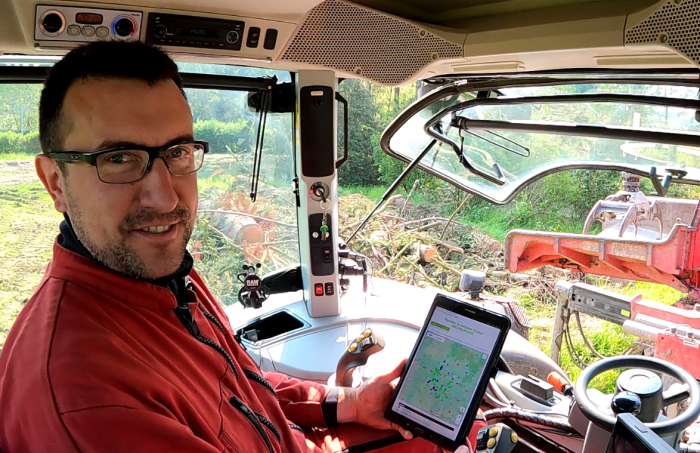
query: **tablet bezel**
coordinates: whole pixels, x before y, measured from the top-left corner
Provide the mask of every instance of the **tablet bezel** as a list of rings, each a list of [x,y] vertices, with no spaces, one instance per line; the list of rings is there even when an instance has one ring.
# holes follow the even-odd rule
[[[394,423],[412,432],[414,436],[421,437],[448,450],[453,451],[463,444],[473,424],[488,384],[499,359],[511,323],[508,317],[438,293],[427,316],[399,382],[394,391],[385,413],[385,418]],[[392,408],[398,396],[411,364],[426,333],[429,323],[438,307],[479,322],[499,329],[499,333],[481,379],[475,390],[471,403],[465,411],[465,415],[461,423],[455,440],[450,439],[400,414],[394,412]]]

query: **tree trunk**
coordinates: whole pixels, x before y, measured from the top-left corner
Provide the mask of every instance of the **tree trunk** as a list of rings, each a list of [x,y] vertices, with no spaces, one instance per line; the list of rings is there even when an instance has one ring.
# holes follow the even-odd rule
[[[418,243],[420,244],[416,244],[415,249],[418,254],[420,262],[425,263],[430,263],[434,262],[438,255],[437,251],[432,246]]]
[[[229,238],[240,244],[245,242],[249,244],[263,242],[264,234],[262,227],[253,219],[249,217],[230,214],[222,214],[217,214],[212,217],[212,225]]]

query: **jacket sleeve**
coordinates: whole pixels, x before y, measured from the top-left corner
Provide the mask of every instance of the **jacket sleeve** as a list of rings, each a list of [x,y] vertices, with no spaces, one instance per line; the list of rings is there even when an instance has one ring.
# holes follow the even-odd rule
[[[62,414],[63,423],[74,443],[76,452],[87,453],[96,453],[108,451],[127,451],[131,453],[163,452],[176,453],[221,453],[220,449],[195,436],[188,427],[174,419],[151,412],[116,406],[108,406],[87,409]],[[236,446],[241,452],[246,446]],[[49,451],[50,447],[42,450]]]
[[[283,374],[271,372],[265,372],[264,377],[273,387],[278,396],[281,407],[286,417],[292,422],[303,427],[325,427],[326,424],[323,417],[322,408],[322,404],[331,387],[322,384],[290,378]]]

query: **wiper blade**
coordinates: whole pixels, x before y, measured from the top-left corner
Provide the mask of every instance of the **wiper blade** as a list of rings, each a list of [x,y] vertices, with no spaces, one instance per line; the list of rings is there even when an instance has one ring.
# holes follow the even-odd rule
[[[474,132],[469,130],[462,130],[466,133],[489,143],[502,149],[523,157],[530,157],[530,149],[522,145],[517,142],[506,137],[489,130],[483,131],[496,136],[503,140],[507,141],[515,145],[523,150],[522,152],[508,147],[489,139]]]

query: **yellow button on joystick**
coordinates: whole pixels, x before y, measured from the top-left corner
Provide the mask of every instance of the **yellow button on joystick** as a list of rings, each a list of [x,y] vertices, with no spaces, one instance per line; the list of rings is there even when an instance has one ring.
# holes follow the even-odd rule
[[[365,330],[363,335],[365,336],[363,337],[367,337],[371,336],[372,332],[372,330],[371,329],[366,329],[368,330]]]
[[[356,339],[356,340],[358,343],[364,340],[365,337],[361,335],[360,337],[359,335]]]
[[[496,445],[496,440],[494,438],[490,438],[487,443],[487,448],[491,449],[492,448]]]
[[[349,349],[350,352],[355,352],[357,350],[358,346],[358,344],[354,342],[350,344]]]
[[[498,435],[498,431],[499,432],[497,427],[492,427],[489,431],[489,435],[490,437],[494,437]],[[491,448],[490,446],[489,448]]]
[[[514,444],[518,442],[518,437],[517,433],[513,432],[511,435],[511,440]]]

